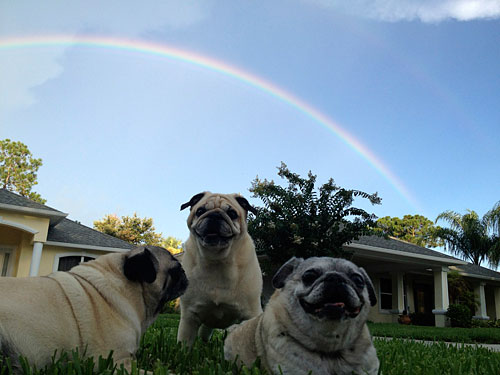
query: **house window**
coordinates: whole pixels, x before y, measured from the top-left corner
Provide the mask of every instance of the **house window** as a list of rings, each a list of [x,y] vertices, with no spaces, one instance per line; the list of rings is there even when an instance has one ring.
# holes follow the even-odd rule
[[[381,278],[380,281],[380,309],[385,310],[391,310],[392,308],[392,280],[388,278]]]
[[[10,276],[10,271],[12,260],[12,250],[8,248],[0,248],[0,277],[9,276]]]
[[[59,257],[59,261],[57,269],[59,271],[68,271],[75,266],[81,263],[89,261],[95,259],[92,257],[88,256],[74,255],[70,255],[72,256],[67,256]]]

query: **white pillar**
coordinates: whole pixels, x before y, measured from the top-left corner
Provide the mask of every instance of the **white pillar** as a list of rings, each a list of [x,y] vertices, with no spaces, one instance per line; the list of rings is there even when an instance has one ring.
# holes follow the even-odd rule
[[[494,292],[495,310],[495,318],[496,320],[500,319],[500,287],[495,287]]]
[[[396,303],[397,314],[402,314],[405,309],[404,302],[404,284],[403,280],[404,274],[403,272],[396,272],[394,276],[396,279],[396,287],[397,301],[396,299],[397,305]]]
[[[433,270],[434,276],[434,283],[435,305],[435,309],[432,310],[432,312],[435,316],[435,325],[438,327],[444,327],[446,324],[446,317],[445,315],[449,306],[448,287],[448,276],[447,274],[449,270],[448,267],[440,267]]]
[[[474,293],[475,293],[476,297],[478,297],[479,303],[478,307],[476,309],[476,315],[472,317],[474,318],[473,319],[485,320],[489,320],[489,317],[487,316],[486,307],[486,302],[484,286],[487,285],[483,282],[481,282],[477,285],[476,285]]]
[[[32,258],[30,268],[29,276],[37,276],[39,271],[39,269],[42,253],[43,247],[43,243],[41,242],[34,242]]]

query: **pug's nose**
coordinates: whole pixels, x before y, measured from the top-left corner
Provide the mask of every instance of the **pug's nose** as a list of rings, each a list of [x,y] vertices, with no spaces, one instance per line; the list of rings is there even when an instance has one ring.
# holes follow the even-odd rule
[[[221,213],[217,211],[215,212],[210,213],[205,217],[212,219],[222,219],[223,217]]]
[[[326,273],[324,280],[325,283],[333,284],[334,285],[338,285],[345,284],[346,282],[345,278],[340,274],[336,272],[331,272],[327,274]]]

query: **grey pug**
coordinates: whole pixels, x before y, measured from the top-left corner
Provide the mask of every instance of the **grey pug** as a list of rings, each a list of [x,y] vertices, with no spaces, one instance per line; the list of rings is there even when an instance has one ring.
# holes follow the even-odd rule
[[[216,194],[205,192],[193,196],[190,201],[181,206],[181,210],[191,206],[187,223],[190,230],[190,235],[184,246],[184,252],[182,263],[190,282],[185,294],[180,298],[181,317],[177,339],[191,346],[198,334],[205,340],[209,338],[213,328],[226,328],[239,321],[252,318],[262,312],[260,298],[262,290],[262,275],[257,258],[253,241],[247,230],[247,212],[255,210],[245,198],[237,194]]]
[[[268,371],[274,374],[295,374],[306,374],[310,371],[315,375],[378,374],[379,363],[366,322],[370,307],[377,303],[372,283],[365,271],[347,260],[324,257],[315,257],[304,260],[294,257],[282,266],[273,278],[273,286],[277,289],[271,298],[263,313],[257,317],[230,328],[225,342],[224,351],[226,360],[234,360],[237,356],[241,362],[249,366],[259,357]]]
[[[50,363],[55,352],[78,350],[88,356],[108,356],[112,349],[114,361],[130,369],[130,362],[139,346],[141,336],[158,315],[164,303],[181,295],[187,287],[187,279],[179,262],[165,249],[152,246],[136,248],[126,253],[114,253],[101,256],[95,260],[75,266],[68,272],[56,272],[44,277],[15,278],[11,277],[0,278],[0,354],[11,359],[15,373],[21,372],[19,360],[20,355],[26,357],[31,365],[41,368]]]

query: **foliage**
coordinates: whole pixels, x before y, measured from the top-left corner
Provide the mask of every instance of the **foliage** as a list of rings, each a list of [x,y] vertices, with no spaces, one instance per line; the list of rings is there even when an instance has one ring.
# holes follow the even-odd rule
[[[494,230],[498,230],[498,224],[497,219],[500,215],[499,202],[492,210],[488,211],[481,220],[475,211],[469,210],[463,215],[453,211],[445,211],[438,215],[435,221],[443,220],[449,223],[450,228],[437,228],[435,232],[435,237],[440,239],[444,242],[446,250],[466,260],[478,265],[484,260],[488,260],[490,264],[496,267],[500,260],[500,238]]]
[[[123,216],[119,218],[115,215],[111,214],[105,215],[102,220],[98,220],[93,223],[95,229],[103,233],[111,235],[133,244],[138,245],[149,245],[160,246],[162,242],[162,237],[161,233],[156,233],[153,224],[153,218],[139,218],[135,212],[132,217],[128,216]]]
[[[362,235],[371,233],[369,227],[374,225],[375,215],[368,213],[362,209],[351,206],[356,198],[368,199],[373,204],[379,204],[382,200],[375,194],[370,194],[357,190],[349,190],[336,186],[332,178],[316,190],[316,176],[309,172],[307,178],[301,178],[298,174],[292,173],[283,162],[278,169],[278,175],[289,183],[286,188],[266,179],[261,180],[257,177],[252,183],[250,190],[254,196],[261,199],[265,207],[257,207],[257,215],[251,215],[249,221],[249,231],[256,244],[257,250],[265,253],[273,264],[281,264],[293,256],[303,257],[320,256],[345,257],[350,255],[341,247]]]
[[[174,237],[170,236],[168,236],[162,240],[161,245],[163,247],[170,251],[173,254],[177,254],[183,251],[182,246],[182,240],[180,240]]]
[[[388,216],[378,219],[374,231],[406,241],[422,247],[435,247],[442,246],[442,241],[440,241],[434,237],[435,226],[433,222],[424,216],[418,215],[405,215],[402,219]]]
[[[151,375],[183,374],[204,375],[267,375],[258,362],[250,368],[237,366],[232,362],[225,361],[223,357],[223,332],[217,330],[208,344],[197,340],[191,350],[176,342],[176,336],[179,319],[179,314],[166,314],[159,317],[142,338],[140,347],[133,365],[131,375],[139,375],[138,369],[147,369]],[[496,375],[500,366],[500,353],[496,353],[480,347],[455,345],[449,346],[443,343],[427,344],[398,339],[388,340],[375,338],[374,342],[380,362],[380,373],[387,375],[442,375]],[[85,358],[75,352],[69,355],[55,356],[53,363],[40,371],[29,367],[25,360],[21,371],[21,375],[126,375],[124,369],[116,366],[111,357],[97,359]],[[375,331],[382,326],[409,330],[415,332],[426,330],[453,332],[465,332],[482,331],[494,333],[498,330],[486,329],[474,329],[419,327],[375,323],[369,325],[372,335],[381,336]],[[0,375],[13,375],[7,361],[0,356]],[[456,336],[450,341],[461,342],[468,342]],[[390,336],[398,337],[392,332]]]
[[[466,306],[473,312],[475,311],[478,305],[473,289],[469,282],[455,270],[451,270],[448,274],[448,288],[450,304],[461,304]]]
[[[9,139],[0,140],[0,184],[1,188],[12,191],[39,203],[45,204],[46,200],[41,198],[38,193],[31,191],[33,186],[37,184],[37,172],[42,163],[42,159],[35,159],[32,154],[24,143],[13,141]]]
[[[461,304],[451,304],[448,308],[446,315],[450,320],[452,327],[457,327],[470,328],[472,325],[472,320],[473,314],[468,306]]]
[[[368,326],[372,335],[382,337],[404,338],[406,339],[438,341],[465,343],[473,343],[500,344],[500,329],[486,328],[464,328],[425,326],[405,325],[394,323],[375,323],[369,322]]]

